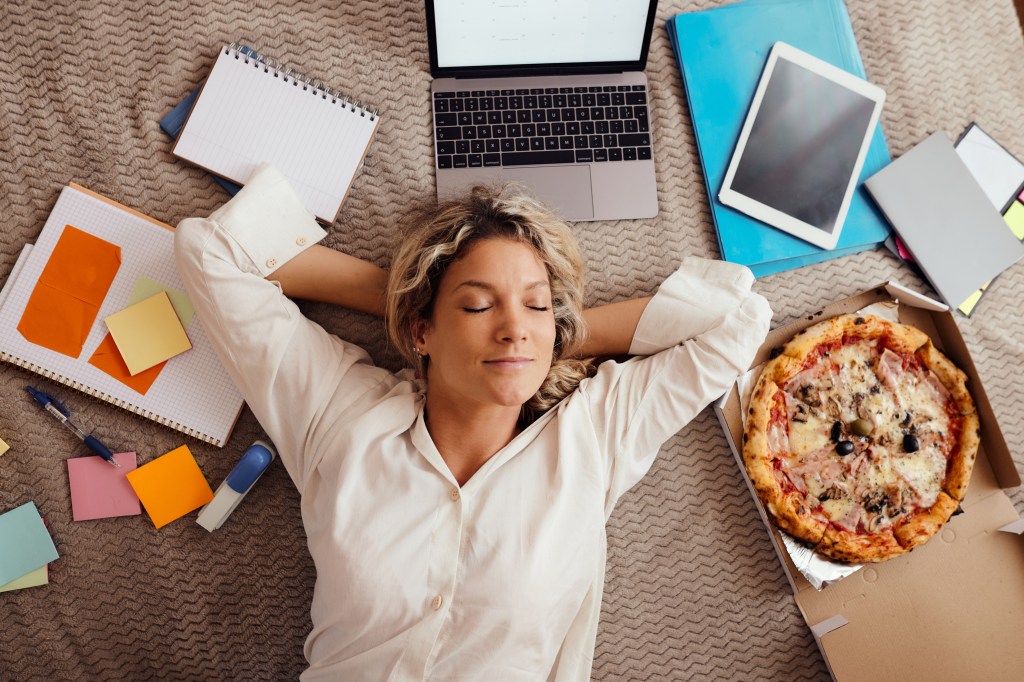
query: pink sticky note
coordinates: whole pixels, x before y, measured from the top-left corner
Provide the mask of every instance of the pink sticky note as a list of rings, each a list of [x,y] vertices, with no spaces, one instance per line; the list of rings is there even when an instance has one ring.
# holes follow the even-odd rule
[[[116,468],[98,456],[76,457],[67,460],[74,520],[79,521],[141,514],[141,508],[139,499],[126,477],[126,473],[135,470],[137,466],[136,452],[114,454],[115,460],[120,464],[120,468]]]

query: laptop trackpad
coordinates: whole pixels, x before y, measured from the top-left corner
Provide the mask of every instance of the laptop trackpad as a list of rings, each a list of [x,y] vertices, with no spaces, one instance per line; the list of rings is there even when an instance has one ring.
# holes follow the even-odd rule
[[[590,168],[586,165],[574,166],[516,168],[502,168],[500,172],[500,180],[505,181],[519,182],[528,187],[533,195],[562,217],[568,220],[588,219],[593,217],[593,200],[591,186]]]

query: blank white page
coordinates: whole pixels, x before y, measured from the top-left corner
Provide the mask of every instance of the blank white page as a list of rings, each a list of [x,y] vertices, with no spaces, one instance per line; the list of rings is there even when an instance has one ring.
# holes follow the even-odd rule
[[[308,210],[325,223],[333,222],[374,136],[379,120],[377,115],[324,88],[317,88],[285,69],[279,69],[229,46],[221,50],[173,150],[175,155],[243,186],[262,162],[270,162],[285,175]]]

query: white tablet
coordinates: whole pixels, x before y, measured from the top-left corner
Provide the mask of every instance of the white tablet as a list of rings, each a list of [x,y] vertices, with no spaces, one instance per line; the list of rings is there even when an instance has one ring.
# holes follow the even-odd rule
[[[828,250],[836,246],[885,98],[884,91],[862,79],[780,41],[771,50],[719,194],[720,201],[774,227]]]

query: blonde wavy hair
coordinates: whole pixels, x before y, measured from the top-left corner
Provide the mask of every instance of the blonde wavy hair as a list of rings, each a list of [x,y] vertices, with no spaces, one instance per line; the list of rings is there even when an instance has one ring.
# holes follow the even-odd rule
[[[545,265],[550,282],[556,333],[551,367],[539,390],[521,409],[520,423],[529,423],[575,390],[582,379],[594,373],[594,362],[576,357],[587,332],[583,318],[583,259],[574,236],[568,226],[514,184],[497,187],[475,187],[466,199],[449,201],[416,210],[410,222],[412,226],[399,247],[391,266],[387,291],[385,320],[390,340],[406,360],[416,367],[420,376],[425,379],[429,358],[418,356],[413,343],[414,325],[420,320],[430,320],[440,283],[449,266],[473,244],[486,239],[503,238],[531,245]]]

